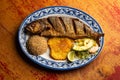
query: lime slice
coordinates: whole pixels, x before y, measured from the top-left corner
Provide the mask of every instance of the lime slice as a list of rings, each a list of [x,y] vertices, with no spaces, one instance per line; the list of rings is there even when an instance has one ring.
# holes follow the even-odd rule
[[[67,56],[68,60],[72,62],[75,61],[75,55],[76,57],[75,51],[70,51]]]

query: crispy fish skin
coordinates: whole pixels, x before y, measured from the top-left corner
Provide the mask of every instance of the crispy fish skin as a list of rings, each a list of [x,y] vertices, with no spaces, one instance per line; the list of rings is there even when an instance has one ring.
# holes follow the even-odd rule
[[[33,22],[27,25],[26,30],[31,33],[36,34],[40,33],[44,28],[44,25],[43,27],[42,23],[39,22],[39,20],[35,21],[33,21]]]
[[[26,30],[31,33],[34,34],[40,34],[41,32],[49,30],[53,28],[47,20],[48,19],[45,18],[41,19],[34,21],[31,23],[27,25]]]
[[[68,52],[71,50],[73,44],[73,40],[72,40],[68,38],[50,38],[48,41],[48,45],[49,45],[51,50],[49,51],[51,51],[50,54],[51,57],[56,60],[65,60],[67,57]]]
[[[53,27],[56,31],[61,33],[64,34],[65,32],[64,27],[59,18],[60,17],[48,17],[48,19]]]
[[[26,30],[31,33],[34,34],[38,34],[42,36],[51,37],[66,37],[74,39],[82,38],[86,37],[94,39],[99,45],[99,41],[100,37],[105,36],[103,35],[105,34],[96,32],[93,30],[87,25],[82,22],[76,18],[61,17],[57,17],[53,16],[54,17],[51,17],[40,19],[36,21],[34,21],[26,26]]]
[[[85,33],[84,28],[84,24],[80,21],[78,19],[74,19],[73,21],[74,23],[76,34],[77,35],[84,35]]]
[[[65,17],[61,17],[61,18],[63,21],[65,26],[66,32],[66,34],[73,35],[75,34],[74,27],[73,23],[71,18]]]

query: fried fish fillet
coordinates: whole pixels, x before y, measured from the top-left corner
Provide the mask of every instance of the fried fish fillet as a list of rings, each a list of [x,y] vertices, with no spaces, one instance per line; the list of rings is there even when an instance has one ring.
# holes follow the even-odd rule
[[[68,38],[57,38],[53,37],[55,38],[50,38],[48,41],[48,45],[49,45],[51,50],[50,55],[53,59],[58,60],[65,60],[67,57],[68,52],[71,50],[73,44],[73,40],[72,40]]]

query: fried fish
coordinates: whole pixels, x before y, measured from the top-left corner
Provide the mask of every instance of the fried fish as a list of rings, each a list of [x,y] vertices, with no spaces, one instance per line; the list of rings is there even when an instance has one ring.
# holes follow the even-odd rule
[[[76,18],[62,17],[51,16],[51,17],[40,19],[32,22],[25,27],[27,31],[31,33],[32,34],[39,34],[40,36],[51,37],[66,37],[74,39],[82,38],[86,37],[94,39],[99,45],[99,41],[100,37],[103,37],[104,35],[105,34],[96,32],[93,30],[87,25],[83,23],[83,22]]]

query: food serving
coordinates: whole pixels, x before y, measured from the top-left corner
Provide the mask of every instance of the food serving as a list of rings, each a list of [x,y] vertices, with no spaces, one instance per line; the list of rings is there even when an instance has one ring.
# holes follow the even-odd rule
[[[43,37],[37,36],[39,35],[33,35],[35,36],[30,36],[30,37],[27,42],[27,47],[30,53],[36,55],[40,55],[46,52],[48,47],[47,42],[47,40]]]
[[[80,10],[73,8],[65,6],[52,6],[44,8],[43,8],[34,12],[27,17],[25,19],[20,26],[18,33],[18,40],[20,47],[23,52],[24,55],[28,57],[28,59],[29,59],[35,63],[39,65],[37,66],[43,67],[48,69],[57,70],[71,70],[82,67],[88,64],[94,60],[100,53],[103,47],[104,41],[104,35],[102,29],[95,19],[86,13]],[[35,35],[46,38],[47,46],[48,46],[46,51],[40,54],[36,55],[28,49],[28,46],[30,45],[27,44],[31,36],[37,36]],[[57,43],[54,45],[49,44],[49,40],[51,44],[52,43],[55,43],[53,42],[55,39],[56,43],[58,41],[62,42],[60,41],[63,39],[67,37],[67,41],[72,40],[69,44],[72,44],[71,48],[69,45],[67,48],[68,52],[64,54],[66,58],[62,59],[59,58],[54,56],[52,57],[51,54],[52,54],[52,50],[55,51],[54,46],[58,44],[59,46],[60,44],[61,43]],[[57,46],[60,53],[59,55],[62,55],[63,58],[63,56],[62,52],[65,52],[65,50],[64,50],[66,47],[63,46],[63,47],[64,49],[59,49],[61,47]],[[93,45],[94,41],[98,44],[97,45]],[[53,55],[57,55],[59,54],[55,52],[55,54]],[[38,46],[43,46],[43,44],[42,44]],[[68,43],[64,43],[65,45],[67,44],[68,45]],[[86,43],[86,42],[90,44],[89,45],[87,44]],[[33,48],[34,46],[30,47]],[[39,42],[38,39],[37,42]],[[76,44],[80,43],[79,44],[79,45]],[[80,49],[82,48],[83,50]],[[82,42],[81,40],[82,38]],[[89,40],[90,38],[90,42]]]
[[[72,40],[68,38],[50,38],[48,41],[48,45],[50,46],[51,52],[50,50],[50,55],[53,59],[60,60],[65,60],[67,57],[68,52],[70,51],[73,45],[73,40]]]
[[[30,37],[28,40],[28,50],[30,53],[39,55],[44,54],[45,51],[47,50],[47,46],[49,46],[48,48],[50,48],[50,54],[51,58],[55,59],[56,60],[65,60],[67,57],[69,61],[73,61],[77,59],[84,59],[90,55],[90,54],[94,54],[98,51],[100,43],[99,42],[100,37],[103,37],[104,35],[105,34],[96,32],[93,30],[87,25],[78,19],[77,18],[73,18],[62,16],[50,16],[50,17],[39,19],[35,21],[32,22],[25,27],[25,30],[30,33],[30,34],[36,36],[34,35],[39,35],[39,38],[36,38],[36,41],[34,37],[33,41]],[[33,45],[33,44],[37,44],[38,45]],[[42,47],[43,45],[43,49]]]

